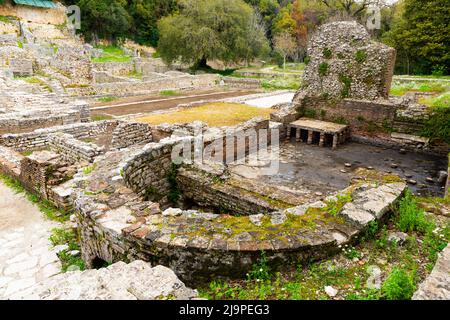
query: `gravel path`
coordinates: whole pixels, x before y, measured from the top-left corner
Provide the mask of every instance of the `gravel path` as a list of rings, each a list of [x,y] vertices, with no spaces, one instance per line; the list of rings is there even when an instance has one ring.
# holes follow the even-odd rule
[[[13,299],[17,296],[23,296],[31,286],[56,274],[60,273],[61,265],[55,250],[51,248],[51,244],[48,239],[52,228],[58,227],[58,223],[52,222],[46,219],[36,206],[31,203],[25,198],[23,194],[17,194],[0,182],[0,299]]]

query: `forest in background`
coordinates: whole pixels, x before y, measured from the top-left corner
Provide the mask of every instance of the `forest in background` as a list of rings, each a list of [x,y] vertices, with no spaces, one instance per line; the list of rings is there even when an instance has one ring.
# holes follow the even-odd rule
[[[210,46],[216,54],[212,57],[231,61],[259,56],[263,56],[279,63],[285,58],[291,61],[302,62],[306,57],[306,47],[308,39],[317,27],[323,23],[330,21],[353,19],[365,24],[368,18],[368,9],[372,4],[381,7],[381,29],[371,31],[373,36],[383,42],[396,48],[398,52],[396,74],[424,74],[445,75],[450,73],[450,3],[446,0],[401,0],[397,1],[377,0],[235,0],[231,1],[219,0],[64,0],[65,5],[76,4],[81,8],[81,32],[87,41],[95,42],[101,39],[106,39],[114,42],[124,38],[132,39],[138,43],[163,48],[163,58],[173,59],[176,44],[171,46],[171,41],[183,38],[181,27],[177,28],[177,24],[182,23],[193,31],[188,35],[199,45],[191,50],[200,64],[208,55],[203,48]],[[222,28],[231,22],[238,24],[243,21],[247,21],[255,26],[236,28],[224,34]],[[211,44],[211,38],[220,33],[217,42],[225,36],[235,40],[230,43],[221,41],[219,45]],[[205,24],[218,20],[218,27],[205,33]],[[256,49],[250,51],[242,49],[242,42]],[[253,34],[252,39],[242,34],[242,29]],[[220,15],[212,13],[222,4]],[[249,6],[253,12],[248,12],[243,6]],[[188,61],[196,60],[191,56],[184,59]],[[236,6],[240,6],[240,10],[230,10]],[[264,39],[260,38],[261,31],[264,35]],[[166,38],[166,42],[159,40]]]

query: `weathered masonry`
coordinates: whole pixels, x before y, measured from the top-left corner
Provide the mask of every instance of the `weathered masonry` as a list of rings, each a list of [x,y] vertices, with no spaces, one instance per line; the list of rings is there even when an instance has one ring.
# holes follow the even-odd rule
[[[286,138],[289,142],[293,129],[295,132],[296,142],[306,142],[309,144],[318,143],[320,147],[324,147],[326,145],[331,145],[333,149],[337,148],[339,144],[343,144],[350,135],[349,126],[312,119],[302,118],[287,125],[287,133]]]

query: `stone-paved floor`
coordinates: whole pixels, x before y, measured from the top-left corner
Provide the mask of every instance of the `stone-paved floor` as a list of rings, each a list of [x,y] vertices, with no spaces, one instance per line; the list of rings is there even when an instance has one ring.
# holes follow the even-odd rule
[[[48,239],[52,229],[59,225],[46,219],[36,206],[31,203],[25,198],[23,194],[16,194],[10,189],[0,182],[0,299],[12,299],[20,297],[27,294],[27,290],[33,285],[54,275],[60,273],[61,266],[55,250],[51,248],[51,244]]]

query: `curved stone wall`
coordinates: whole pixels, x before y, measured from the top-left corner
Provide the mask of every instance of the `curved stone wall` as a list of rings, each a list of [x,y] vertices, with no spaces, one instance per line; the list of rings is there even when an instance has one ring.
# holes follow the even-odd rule
[[[91,174],[76,177],[78,188],[76,199],[76,212],[82,240],[82,254],[88,266],[92,266],[96,258],[110,262],[140,259],[172,268],[186,283],[202,282],[221,277],[236,278],[244,276],[261,256],[261,251],[265,252],[270,266],[275,270],[282,268],[291,263],[303,263],[324,258],[338,251],[340,244],[352,242],[358,234],[362,233],[370,222],[381,219],[401,196],[406,187],[404,182],[393,182],[382,177],[376,183],[359,181],[336,195],[328,196],[326,200],[277,211],[267,214],[255,214],[248,216],[238,216],[220,215],[192,210],[184,210],[172,208],[162,211],[157,203],[145,201],[125,185],[133,184],[131,177],[139,177],[134,171],[143,169],[143,162],[151,158],[153,162],[168,152],[168,145],[151,143],[143,148],[132,148],[126,152],[112,151],[98,158],[96,168]],[[126,155],[135,152],[132,158]],[[133,158],[133,166],[128,165]]]

